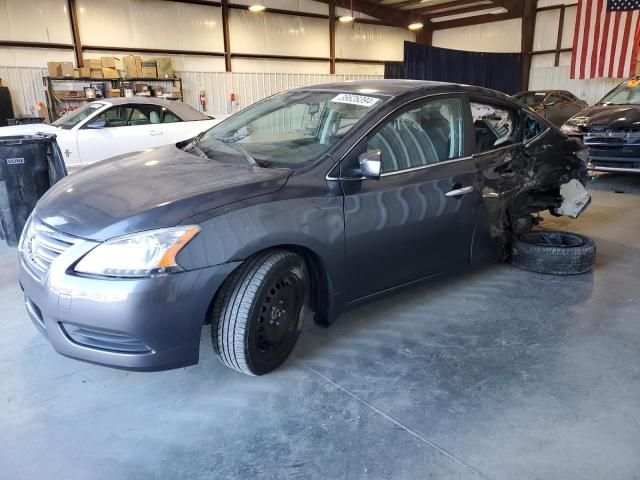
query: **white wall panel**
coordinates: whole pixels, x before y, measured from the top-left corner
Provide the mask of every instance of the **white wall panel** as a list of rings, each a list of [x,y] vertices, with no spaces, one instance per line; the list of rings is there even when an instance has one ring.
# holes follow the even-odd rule
[[[0,0],[0,40],[64,43],[71,43],[72,39],[66,0]]]
[[[64,61],[75,62],[74,58],[74,54],[72,50],[47,49],[33,48],[17,48],[13,47],[9,48],[0,48],[0,65],[6,66],[35,67],[41,68],[46,67],[47,61]]]
[[[301,61],[279,60],[245,59],[247,58],[232,58],[232,68],[233,72],[259,73],[307,73],[328,74],[330,70],[330,65],[328,61]]]
[[[336,74],[351,75],[375,75],[384,76],[384,65],[380,64],[348,63],[338,62],[336,64]]]
[[[161,0],[77,0],[79,25],[83,45],[91,45],[138,48],[150,48],[178,50],[211,51],[222,52],[224,48],[221,15],[221,8],[209,6],[179,3]]]
[[[47,75],[43,68],[0,66],[0,77],[4,86],[8,87],[10,91],[14,108],[14,112],[16,116],[36,116],[36,102],[45,102],[45,95],[42,80],[43,75]]]
[[[434,31],[433,36],[433,45],[437,47],[470,51],[515,53],[519,53],[521,48],[521,19],[508,20],[484,24]]]
[[[337,58],[371,60],[392,60],[399,61],[403,59],[404,53],[404,41],[415,41],[415,34],[408,30],[392,27],[357,23],[349,25],[336,22],[336,54]]]
[[[570,7],[565,9],[565,15],[563,31],[562,40],[562,48],[572,48],[573,44],[573,40],[574,34],[575,24],[577,13],[577,7]]]
[[[329,57],[328,20],[267,13],[255,14],[248,11],[231,9],[229,13],[229,21],[231,48],[232,53],[243,53],[277,55],[288,55],[314,57]]]
[[[259,3],[268,8],[320,14],[324,15],[328,15],[328,5],[310,0],[260,0],[259,2],[256,0],[235,0],[229,3],[231,3],[250,6]]]
[[[558,28],[560,15],[560,10],[549,10],[547,11],[537,12],[534,37],[533,51],[547,50],[556,49]]]
[[[575,80],[570,79],[570,65],[564,65],[558,67],[536,68],[531,70],[529,89],[562,89],[570,91],[590,104],[593,104],[600,100],[605,94],[619,83],[619,80],[602,78],[589,80]]]

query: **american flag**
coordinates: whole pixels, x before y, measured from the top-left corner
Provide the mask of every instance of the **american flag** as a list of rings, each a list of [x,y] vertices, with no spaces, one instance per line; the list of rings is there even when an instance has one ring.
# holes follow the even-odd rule
[[[634,75],[636,71],[638,48],[640,41],[640,0],[579,0],[577,8],[571,63],[571,79],[577,78],[582,79],[599,77],[622,78]]]

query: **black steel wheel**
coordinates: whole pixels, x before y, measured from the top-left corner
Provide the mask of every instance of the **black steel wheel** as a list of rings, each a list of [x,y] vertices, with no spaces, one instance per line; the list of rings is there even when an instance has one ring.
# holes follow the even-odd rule
[[[545,274],[568,275],[585,273],[591,271],[595,262],[596,254],[596,244],[592,239],[586,236],[569,232],[545,230],[535,230],[514,238],[511,250],[510,263],[519,268]]]
[[[301,331],[308,300],[308,276],[304,262],[297,254],[284,250],[272,250],[258,255],[248,260],[228,278],[217,293],[212,312],[212,341],[214,349],[224,364],[245,374],[260,375],[270,372],[282,364],[292,352]]]

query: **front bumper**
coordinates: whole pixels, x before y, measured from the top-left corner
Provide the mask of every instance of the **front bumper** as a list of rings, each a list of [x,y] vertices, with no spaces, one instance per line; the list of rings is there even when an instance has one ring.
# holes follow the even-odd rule
[[[239,263],[232,263],[185,272],[140,279],[116,279],[92,278],[72,274],[71,266],[88,251],[95,246],[94,242],[80,241],[58,256],[40,279],[33,275],[22,252],[18,253],[18,277],[24,293],[27,311],[34,324],[58,352],[66,356],[84,361],[127,370],[154,371],[182,367],[198,363],[202,325],[214,293],[226,277]]]
[[[624,132],[615,132],[605,133],[586,133],[584,137],[584,142],[588,149],[589,162],[588,167],[591,170],[609,172],[640,172],[640,140],[637,134],[628,134]]]

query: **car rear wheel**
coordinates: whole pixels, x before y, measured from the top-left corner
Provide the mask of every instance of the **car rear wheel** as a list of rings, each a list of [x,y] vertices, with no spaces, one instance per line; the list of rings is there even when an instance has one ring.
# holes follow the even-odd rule
[[[590,238],[579,234],[560,231],[535,230],[514,238],[511,250],[510,263],[519,268],[545,274],[568,275],[585,273],[591,271],[595,262],[596,252],[596,243]]]
[[[223,364],[240,372],[250,375],[262,375],[279,367],[292,352],[301,331],[309,296],[308,276],[304,261],[297,254],[284,250],[271,250],[258,255],[246,261],[224,282],[216,296],[212,310],[211,329],[213,347]]]

